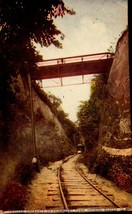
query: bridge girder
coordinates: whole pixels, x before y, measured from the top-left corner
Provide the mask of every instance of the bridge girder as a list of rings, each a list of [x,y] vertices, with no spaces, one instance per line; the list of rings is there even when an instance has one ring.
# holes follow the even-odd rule
[[[72,57],[60,59],[47,60],[44,61],[44,66],[42,61],[42,63],[39,63],[39,67],[37,71],[35,73],[31,73],[31,78],[34,80],[50,79],[55,78],[61,78],[65,77],[78,76],[90,74],[96,74],[109,72],[111,66],[113,61],[113,55],[107,54],[108,57],[106,57],[106,53],[101,54],[102,55],[104,54],[105,58],[103,58],[95,59],[95,56],[99,56],[99,54],[85,55],[83,56]],[[89,57],[94,56],[94,58],[92,60],[86,59],[86,56]],[[80,61],[76,60],[80,57]],[[73,59],[73,62],[71,62],[72,60],[70,59]],[[55,61],[56,60],[56,63],[54,63]],[[47,63],[48,65],[45,64]]]

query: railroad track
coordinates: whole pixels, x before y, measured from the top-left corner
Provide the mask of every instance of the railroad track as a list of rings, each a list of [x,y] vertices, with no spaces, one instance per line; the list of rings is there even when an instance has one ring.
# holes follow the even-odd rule
[[[0,214],[22,214],[26,213],[30,214],[43,213],[65,213],[70,212],[75,213],[80,212],[84,213],[91,212],[96,213],[94,212],[99,212],[124,211],[132,211],[132,209],[127,208],[122,205],[122,207],[117,204],[111,199],[113,197],[107,192],[101,192],[101,187],[96,181],[91,179],[91,177],[89,181],[86,177],[84,177],[88,175],[82,173],[78,167],[77,161],[80,155],[74,155],[66,158],[63,162],[58,168],[54,168],[54,171],[52,179],[45,183],[47,187],[47,197],[45,194],[44,201],[44,210],[41,206],[37,211],[37,209],[33,210],[34,209],[17,210],[1,211]],[[48,171],[49,170],[53,169],[49,167]]]
[[[95,183],[95,181],[89,181],[81,172],[78,168],[76,163],[79,156],[80,155],[75,155],[64,161],[62,165],[58,168],[58,175],[59,185],[61,196],[63,203],[64,209],[78,209],[99,208],[121,208],[120,206],[113,201],[108,193],[103,193]]]

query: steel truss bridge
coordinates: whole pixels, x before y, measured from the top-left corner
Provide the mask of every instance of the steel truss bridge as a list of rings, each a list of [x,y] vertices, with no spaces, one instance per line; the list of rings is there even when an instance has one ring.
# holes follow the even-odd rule
[[[84,76],[90,74],[109,73],[114,57],[114,54],[113,54],[109,52],[104,52],[106,53],[101,53],[85,55],[69,57],[52,59],[42,61],[44,62],[38,62],[38,68],[36,72],[31,72],[28,76],[29,85],[30,93],[30,102],[31,114],[32,134],[32,139],[34,147],[34,158],[36,155],[36,147],[35,128],[34,115],[33,104],[32,91],[32,87],[31,80],[42,80],[47,79],[60,78],[62,81],[62,78],[67,77],[80,76]]]
[[[42,61],[44,62],[38,62],[38,69],[35,73],[31,73],[31,78],[34,80],[50,79],[55,78],[61,78],[66,77],[83,75],[92,74],[96,74],[109,72],[114,56],[114,54],[109,52],[104,52],[106,53],[101,53],[85,55],[69,57],[52,59]]]

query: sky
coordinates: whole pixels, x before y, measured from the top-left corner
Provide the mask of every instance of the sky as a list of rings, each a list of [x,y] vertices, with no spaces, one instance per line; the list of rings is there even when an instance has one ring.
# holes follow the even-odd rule
[[[43,59],[52,59],[62,57],[76,56],[80,55],[96,53],[106,52],[111,45],[115,51],[116,44],[122,33],[126,28],[128,24],[128,4],[127,0],[64,0],[65,4],[70,8],[73,8],[76,14],[72,16],[67,14],[62,18],[60,17],[54,20],[57,27],[65,36],[64,40],[62,42],[63,48],[59,49],[53,46],[41,48],[38,44],[37,48],[42,56],[43,54]],[[93,76],[89,75],[85,77],[86,84],[81,84],[81,77],[64,78],[63,81],[65,86],[49,88],[46,86],[58,86],[59,79],[49,80],[43,81],[43,87],[46,92],[50,92],[62,100],[62,107],[65,112],[69,114],[69,118],[74,121],[78,120],[77,119],[76,114],[78,110],[78,106],[80,105],[80,101],[88,100],[90,96],[90,83]],[[69,84],[74,84],[76,83],[80,83],[75,85],[67,86]]]

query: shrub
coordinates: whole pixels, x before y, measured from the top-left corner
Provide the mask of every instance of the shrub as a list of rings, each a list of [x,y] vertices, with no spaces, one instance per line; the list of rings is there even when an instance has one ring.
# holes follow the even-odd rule
[[[107,177],[108,172],[111,165],[111,163],[109,157],[107,156],[102,157],[100,156],[97,160],[96,164],[95,173],[100,174],[104,177]]]
[[[91,173],[94,172],[94,167],[96,164],[97,152],[96,148],[94,149],[86,150],[84,154],[84,162],[87,166],[89,169],[89,170]]]
[[[40,107],[38,107],[35,113],[35,120],[36,122],[40,121],[44,121],[44,116],[42,111]]]
[[[84,157],[84,161],[85,165],[86,165],[91,173],[94,173],[99,174],[104,177],[112,181],[120,188],[128,192],[132,193],[132,157],[122,156],[113,156],[109,154],[103,150],[99,150],[98,148],[99,147],[85,150]]]
[[[132,178],[127,174],[123,172],[119,172],[117,173],[117,177],[115,181],[115,182],[120,188],[130,192],[132,192]]]
[[[130,175],[124,172],[124,169],[122,167],[120,162],[116,163],[117,162],[113,163],[113,164],[110,170],[109,171],[108,175],[111,180],[118,186],[122,189],[123,189],[129,192],[132,192],[132,179]]]
[[[0,203],[0,209],[3,210],[20,210],[24,209],[24,206],[26,202],[26,189],[21,185],[15,182],[11,182],[6,186],[5,190],[2,195]]]
[[[22,185],[26,185],[29,184],[35,175],[35,172],[33,168],[32,164],[28,164],[27,162],[27,164],[23,163],[20,163],[17,167],[15,171],[15,174],[14,179]]]

